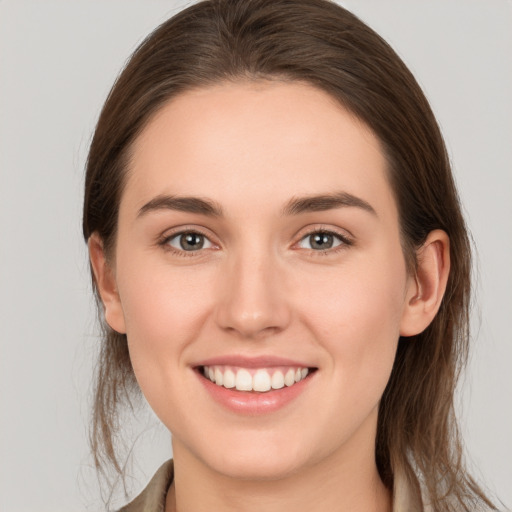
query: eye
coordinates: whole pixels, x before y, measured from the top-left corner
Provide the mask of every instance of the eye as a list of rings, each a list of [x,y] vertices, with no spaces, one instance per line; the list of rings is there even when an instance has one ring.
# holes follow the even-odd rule
[[[200,233],[192,231],[182,232],[169,237],[165,240],[165,244],[170,246],[176,250],[190,252],[198,251],[204,249],[212,248],[213,246],[212,242],[204,235]]]
[[[318,251],[324,251],[338,247],[342,245],[351,245],[350,241],[346,238],[338,234],[327,231],[315,231],[305,236],[299,241],[298,245],[300,248]]]

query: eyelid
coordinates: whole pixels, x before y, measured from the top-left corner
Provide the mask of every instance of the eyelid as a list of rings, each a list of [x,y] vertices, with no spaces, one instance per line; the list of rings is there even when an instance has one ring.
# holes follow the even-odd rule
[[[178,233],[170,237],[168,237],[166,243],[175,250],[187,252],[198,252],[204,249],[209,249],[213,248],[213,244],[208,237],[200,233],[189,231],[185,231],[187,232]],[[204,245],[194,250],[187,251],[186,249],[175,246],[173,242],[178,240],[186,235],[192,235],[201,237],[204,241]]]
[[[196,225],[182,225],[174,227],[163,232],[157,239],[157,244],[176,254],[188,256],[199,256],[199,254],[212,249],[216,250],[222,247],[215,239],[216,238],[211,231]],[[354,245],[354,237],[348,230],[330,225],[318,224],[304,227],[294,237],[295,241],[291,247],[297,249],[302,249],[297,246],[303,239],[316,233],[323,233],[331,235],[339,239],[342,243],[334,247],[325,250],[303,249],[310,252],[318,254],[334,253],[338,250],[342,250],[350,246]],[[205,237],[212,245],[212,247],[202,248],[196,251],[186,251],[171,246],[168,242],[172,239],[185,233],[196,233]]]
[[[299,231],[296,236],[296,240],[293,245],[294,247],[307,237],[317,233],[322,233],[332,235],[338,238],[342,243],[337,246],[324,250],[304,249],[314,253],[324,254],[327,253],[332,253],[350,246],[354,245],[355,242],[354,237],[348,230],[343,229],[329,225],[317,224],[319,225],[309,225]]]
[[[157,245],[162,247],[167,250],[176,254],[188,256],[197,256],[206,250],[217,249],[219,248],[219,244],[213,239],[215,238],[211,232],[199,226],[193,225],[182,225],[164,231],[157,239]],[[194,251],[187,251],[176,248],[169,244],[170,240],[186,233],[195,233],[204,236],[212,245],[212,247],[204,248]]]

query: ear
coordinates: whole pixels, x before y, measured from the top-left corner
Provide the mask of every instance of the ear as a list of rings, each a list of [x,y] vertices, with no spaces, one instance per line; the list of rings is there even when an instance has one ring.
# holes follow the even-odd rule
[[[107,260],[104,250],[102,240],[96,232],[90,236],[88,241],[89,257],[94,274],[95,280],[104,308],[105,319],[109,326],[116,331],[123,334],[126,333],[124,317],[121,302],[118,291],[114,271]]]
[[[425,330],[434,318],[440,307],[446,288],[450,267],[450,243],[448,235],[443,230],[435,230],[430,232],[425,242],[417,252],[417,268],[415,276],[410,276],[406,297],[405,306],[401,320],[400,331],[400,336],[412,336],[420,333]]]

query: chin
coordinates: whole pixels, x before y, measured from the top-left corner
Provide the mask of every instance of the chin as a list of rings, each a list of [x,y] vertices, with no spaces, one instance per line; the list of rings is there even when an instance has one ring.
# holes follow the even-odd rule
[[[272,481],[285,479],[295,473],[309,463],[305,452],[304,447],[287,447],[284,443],[274,444],[263,441],[249,444],[239,448],[232,445],[230,449],[225,449],[223,453],[209,454],[207,464],[215,471],[227,477],[242,480],[265,481]]]
[[[300,469],[300,464],[275,460],[263,459],[259,457],[257,458],[240,458],[236,460],[226,461],[213,469],[227,477],[235,479],[251,481],[276,481],[285,479],[295,473]]]

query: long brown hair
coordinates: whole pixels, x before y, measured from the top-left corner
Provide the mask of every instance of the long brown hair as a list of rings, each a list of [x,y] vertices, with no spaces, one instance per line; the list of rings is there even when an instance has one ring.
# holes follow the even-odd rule
[[[328,93],[369,126],[380,140],[388,161],[389,178],[398,206],[403,248],[410,273],[415,271],[415,252],[433,229],[443,229],[450,237],[451,268],[446,293],[439,312],[427,330],[413,337],[400,339],[391,377],[380,403],[375,457],[382,481],[391,489],[395,472],[400,469],[413,482],[419,476],[427,498],[435,511],[474,510],[483,504],[493,506],[465,470],[454,411],[454,389],[468,352],[471,250],[443,139],[430,107],[417,82],[391,47],[376,33],[347,10],[327,0],[206,0],[191,6],[161,25],[139,46],[111,90],[98,121],[87,163],[83,223],[83,233],[86,240],[97,231],[108,254],[115,248],[118,208],[126,179],[125,170],[131,144],[160,107],[181,92],[219,82],[243,80],[278,80],[307,82]],[[137,389],[124,335],[115,332],[103,323],[104,335],[98,368],[91,438],[96,464],[111,463],[121,473],[113,442],[118,435],[118,409]]]

